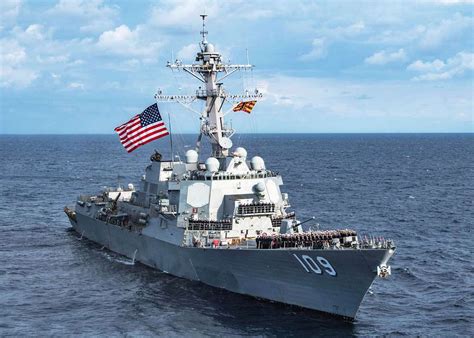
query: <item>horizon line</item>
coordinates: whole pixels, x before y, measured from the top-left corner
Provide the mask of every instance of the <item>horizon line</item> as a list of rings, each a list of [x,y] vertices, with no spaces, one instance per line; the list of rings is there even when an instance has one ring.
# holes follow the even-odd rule
[[[345,134],[349,135],[366,134],[474,134],[474,130],[472,131],[421,131],[399,132],[269,132],[247,133],[238,133],[236,134],[249,135],[326,135],[330,134],[339,135]],[[117,135],[114,133],[0,133],[0,136],[84,136],[91,135],[102,136],[106,136]],[[198,133],[174,133],[174,135],[198,135]]]

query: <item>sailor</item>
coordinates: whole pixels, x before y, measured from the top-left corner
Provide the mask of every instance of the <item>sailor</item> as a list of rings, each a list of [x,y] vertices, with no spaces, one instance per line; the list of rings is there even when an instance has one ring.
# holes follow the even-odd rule
[[[290,237],[291,245],[289,246],[293,247],[296,247],[296,236],[295,234],[291,234],[291,239]]]
[[[272,238],[268,236],[265,240],[266,244],[266,249],[270,249],[272,244]]]
[[[280,234],[278,234],[277,239],[277,248],[281,248],[282,246],[282,238]]]
[[[273,234],[271,244],[271,248],[274,249],[277,247],[277,240],[275,234]]]
[[[150,161],[155,162],[160,162],[162,158],[162,156],[155,148],[154,154],[150,156]]]

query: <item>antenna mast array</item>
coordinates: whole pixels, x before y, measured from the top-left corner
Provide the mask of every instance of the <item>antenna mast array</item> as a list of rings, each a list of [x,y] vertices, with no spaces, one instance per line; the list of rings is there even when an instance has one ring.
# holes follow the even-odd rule
[[[196,54],[196,63],[190,64],[183,64],[180,60],[176,60],[172,63],[168,61],[167,66],[171,69],[183,70],[204,84],[203,88],[199,87],[195,95],[163,95],[160,90],[155,96],[156,100],[162,102],[177,102],[189,109],[189,105],[198,99],[206,101],[205,107],[201,113],[201,128],[200,133],[208,136],[212,145],[212,156],[220,159],[222,164],[225,157],[229,155],[229,150],[232,146],[232,142],[230,138],[235,132],[230,126],[225,125],[224,120],[225,113],[222,110],[225,101],[233,103],[249,99],[257,99],[263,96],[256,89],[254,94],[246,93],[239,95],[234,95],[226,93],[221,81],[239,70],[253,69],[253,65],[248,64],[224,64],[221,58],[221,54],[217,52],[212,44],[207,41],[207,36],[208,32],[205,25],[207,14],[202,14],[203,25],[201,33],[202,39],[200,46],[201,51]],[[217,76],[223,73],[219,79]]]

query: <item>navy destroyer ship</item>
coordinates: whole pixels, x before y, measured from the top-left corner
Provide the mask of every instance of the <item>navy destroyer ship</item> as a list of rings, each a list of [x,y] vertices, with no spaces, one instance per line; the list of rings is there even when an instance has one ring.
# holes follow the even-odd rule
[[[156,102],[178,102],[189,108],[192,102],[205,102],[205,108],[200,113],[200,130],[196,148],[187,150],[184,159],[163,160],[159,154],[153,154],[137,189],[131,183],[125,188],[106,188],[98,194],[79,196],[74,206],[64,209],[74,230],[82,236],[120,254],[167,273],[233,292],[306,308],[353,319],[365,295],[376,277],[387,277],[391,268],[386,264],[396,249],[392,241],[376,237],[362,238],[352,229],[320,230],[310,229],[291,212],[288,194],[281,191],[282,176],[267,168],[265,161],[256,154],[250,156],[244,147],[233,148],[231,138],[235,131],[224,122],[225,115],[224,104],[231,104],[231,110],[250,110],[262,96],[258,91],[236,95],[228,94],[221,81],[237,71],[254,67],[249,64],[227,64],[222,61],[222,56],[208,40],[205,24],[206,15],[202,15],[203,23],[202,38],[195,64],[184,64],[177,60],[167,65],[171,69],[184,71],[202,83],[194,95],[164,95],[160,90],[155,96]],[[211,154],[203,154],[201,147],[203,137],[210,142]]]

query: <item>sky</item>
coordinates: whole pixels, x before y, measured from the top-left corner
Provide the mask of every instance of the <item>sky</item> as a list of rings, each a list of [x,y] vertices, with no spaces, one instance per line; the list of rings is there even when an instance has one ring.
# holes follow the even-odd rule
[[[118,1],[84,0],[35,1],[1,0],[0,8],[0,134],[112,134],[114,128],[154,103],[154,94],[160,89],[166,94],[193,94],[199,83],[188,75],[165,68],[167,61],[177,59],[192,64],[200,40],[201,20],[198,14],[207,13],[208,38],[227,62],[253,64],[256,68],[232,76],[224,83],[228,92],[237,93],[258,88],[264,95],[251,114],[231,113],[226,118],[238,132],[289,133],[473,132],[474,2],[461,0],[351,1],[252,1],[234,0]],[[170,119],[175,132],[196,133],[199,127],[198,116],[176,104],[160,103],[159,107],[166,119]],[[197,103],[195,109],[202,109],[202,103]]]

